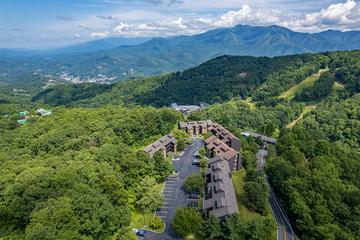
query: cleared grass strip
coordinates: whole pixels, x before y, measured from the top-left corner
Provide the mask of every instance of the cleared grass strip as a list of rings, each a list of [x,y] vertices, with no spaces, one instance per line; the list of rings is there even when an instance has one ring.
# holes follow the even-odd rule
[[[285,92],[281,94],[278,98],[281,99],[292,100],[296,95],[298,93],[302,92],[305,88],[313,86],[316,81],[318,80],[322,73],[323,73],[329,70],[330,69],[320,69],[318,72],[308,77],[297,85],[295,85]]]

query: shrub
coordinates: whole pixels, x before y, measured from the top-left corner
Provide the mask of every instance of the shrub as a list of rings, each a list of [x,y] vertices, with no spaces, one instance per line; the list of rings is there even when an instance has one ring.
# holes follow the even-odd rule
[[[201,191],[203,188],[204,184],[204,180],[201,174],[196,173],[189,175],[185,180],[184,185],[185,191],[189,193],[194,192],[201,192]]]
[[[197,210],[193,208],[180,208],[176,210],[176,215],[172,223],[172,226],[176,233],[185,238],[186,237],[190,235],[194,235],[197,232],[203,221],[202,217],[201,216]]]
[[[150,228],[154,229],[158,229],[162,228],[163,224],[163,222],[161,218],[156,216],[150,221],[149,225],[150,227]]]

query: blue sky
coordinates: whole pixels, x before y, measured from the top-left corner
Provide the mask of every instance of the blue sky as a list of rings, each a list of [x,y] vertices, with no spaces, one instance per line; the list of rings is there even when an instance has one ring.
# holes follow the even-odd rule
[[[190,35],[200,33],[214,28],[234,26],[238,24],[263,25],[271,25],[275,24],[287,27],[296,31],[316,32],[328,29],[349,30],[360,30],[360,3],[354,0],[218,0],[0,0],[0,47],[12,48],[51,47],[65,45],[113,36],[130,37],[146,37],[169,36],[184,34]]]

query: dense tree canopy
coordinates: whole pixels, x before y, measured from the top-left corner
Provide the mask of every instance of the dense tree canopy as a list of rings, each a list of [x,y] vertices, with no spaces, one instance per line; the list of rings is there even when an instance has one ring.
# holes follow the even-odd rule
[[[357,239],[360,235],[359,229],[360,217],[360,198],[360,183],[357,176],[360,169],[360,156],[358,152],[340,143],[334,144],[325,140],[322,133],[308,130],[302,125],[298,125],[291,131],[282,134],[277,148],[277,155],[270,159],[267,167],[267,171],[272,185],[278,193],[293,224],[300,235],[301,239]]]
[[[98,109],[72,109],[56,108],[51,116],[45,117],[31,116],[28,125],[2,130],[0,141],[0,211],[0,224],[3,229],[10,231],[14,230],[23,231],[27,239],[106,239],[121,232],[129,232],[130,211],[143,211],[142,207],[147,206],[146,211],[154,211],[161,203],[161,196],[154,192],[152,185],[162,181],[171,171],[169,165],[163,157],[156,156],[152,158],[144,152],[134,150],[142,147],[159,137],[171,131],[179,117],[174,111],[166,109],[142,108],[127,109],[116,107]],[[151,204],[137,204],[142,199],[151,200]],[[7,121],[13,121],[10,117]]]

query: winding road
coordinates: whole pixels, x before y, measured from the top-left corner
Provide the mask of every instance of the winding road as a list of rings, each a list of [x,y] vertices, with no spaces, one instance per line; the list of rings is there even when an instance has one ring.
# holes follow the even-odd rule
[[[277,198],[275,193],[272,189],[267,180],[267,176],[265,176],[266,180],[267,183],[270,189],[270,195],[268,200],[277,226],[277,240],[293,240],[297,239],[295,234],[292,228],[289,220],[286,214]],[[266,149],[260,149],[256,155],[257,159],[257,168],[262,170],[265,164],[265,161],[268,155],[268,153]]]

